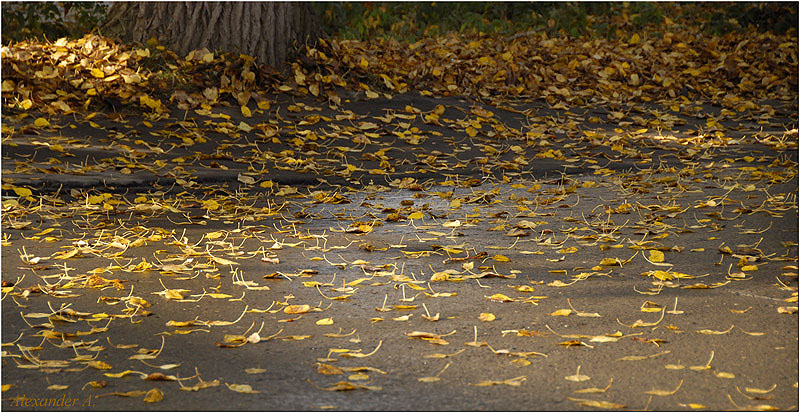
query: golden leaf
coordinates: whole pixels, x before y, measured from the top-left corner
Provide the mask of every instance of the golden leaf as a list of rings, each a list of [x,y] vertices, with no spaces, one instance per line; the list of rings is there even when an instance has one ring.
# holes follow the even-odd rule
[[[253,394],[260,393],[260,391],[253,390],[251,386],[248,384],[231,384],[225,383],[226,386],[231,390],[238,393]]]
[[[658,250],[650,250],[649,253],[649,260],[653,262],[659,263],[664,262],[665,257],[663,252]]]
[[[482,321],[489,322],[495,320],[495,315],[491,313],[481,313],[478,317],[479,320]]]
[[[108,370],[112,368],[112,366],[107,363],[102,361],[95,360],[88,363],[89,366],[99,370]]]
[[[683,380],[681,380],[678,385],[674,390],[670,391],[662,390],[657,390],[659,389],[647,391],[644,393],[646,394],[658,396],[667,396],[675,394],[680,388],[682,386]]]
[[[549,314],[549,315],[554,316],[567,316],[571,314],[573,310],[569,309],[560,309],[554,312]]]
[[[487,296],[485,297],[491,301],[504,302],[510,302],[514,301],[514,300],[507,296],[499,293],[496,293],[491,296]]]
[[[623,409],[627,407],[626,405],[605,401],[590,400],[586,399],[577,399],[568,397],[568,399],[574,401],[578,402],[578,404],[589,407],[603,409]]]
[[[249,374],[259,374],[264,373],[268,370],[261,368],[247,368],[249,369],[245,369],[244,371]]]
[[[154,388],[150,390],[145,394],[144,402],[150,403],[159,402],[163,400],[164,395],[162,391],[156,388]]]

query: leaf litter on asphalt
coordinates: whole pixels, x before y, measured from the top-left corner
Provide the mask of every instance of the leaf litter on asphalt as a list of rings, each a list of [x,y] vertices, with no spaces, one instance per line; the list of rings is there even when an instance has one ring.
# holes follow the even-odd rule
[[[796,37],[774,35],[711,37],[674,23],[666,24],[663,36],[630,35],[623,41],[549,38],[538,34],[511,39],[451,34],[413,43],[329,40],[304,52],[314,65],[293,64],[291,76],[265,74],[244,57],[196,51],[183,58],[154,47],[122,45],[95,34],[74,40],[20,42],[3,49],[3,149],[27,145],[45,156],[4,158],[2,215],[4,259],[19,258],[13,279],[4,265],[3,306],[20,308],[24,327],[2,353],[19,368],[49,373],[87,371],[87,392],[134,377],[186,391],[207,391],[222,384],[242,396],[267,391],[265,384],[238,384],[234,376],[202,381],[197,370],[218,352],[247,351],[245,347],[291,348],[310,341],[320,357],[305,370],[325,375],[349,375],[346,380],[312,386],[323,391],[388,390],[405,363],[387,361],[395,354],[418,359],[417,350],[450,349],[421,357],[449,359],[437,374],[416,379],[432,385],[476,373],[459,358],[479,354],[495,377],[470,384],[496,389],[530,386],[539,356],[616,352],[609,368],[684,351],[666,338],[685,330],[710,339],[760,339],[745,310],[731,309],[743,321],[714,327],[688,307],[698,292],[733,291],[766,273],[781,274],[769,293],[788,304],[772,306],[768,318],[797,314],[797,266],[784,264],[797,260],[797,242],[775,243],[773,228],[784,215],[797,214],[797,194],[777,185],[797,178],[797,122],[779,102],[796,102],[796,97]],[[25,177],[32,174],[124,177],[147,172],[160,178],[146,191],[90,187],[49,191]],[[708,371],[726,391],[749,371],[724,372],[710,366],[716,352],[728,351],[700,338],[711,359],[704,365],[665,364],[666,369],[681,375],[674,390],[644,389],[641,393],[668,399],[695,378],[684,373]],[[580,289],[604,279],[637,282],[630,290],[647,295],[623,311],[584,298]],[[154,53],[197,86],[185,90],[165,87],[166,72],[150,65]],[[106,393],[153,403],[171,401],[160,388]],[[162,360],[177,347],[205,341],[212,345],[195,358]],[[569,398],[587,408],[620,409],[644,401],[627,395],[623,403]],[[534,175],[531,165],[553,161],[554,171],[582,167],[586,175]],[[443,98],[442,103],[386,104],[411,91]],[[388,109],[369,115],[351,109],[343,92]],[[160,347],[145,335],[122,335],[153,323],[160,316]],[[376,309],[381,316],[355,321],[347,313],[358,305]],[[773,389],[735,388],[747,400],[763,400]],[[84,161],[78,155],[89,147],[121,152]],[[283,172],[316,177],[306,184],[284,183]],[[132,110],[109,113],[97,93]],[[73,127],[106,135],[100,139],[74,136]],[[630,351],[631,346],[668,346],[664,352]],[[694,273],[687,263],[695,256],[710,263]],[[755,143],[774,152],[766,155],[737,147]],[[208,172],[231,175],[227,182],[208,183]],[[374,360],[375,366],[343,366],[349,359]],[[740,405],[727,395],[736,408],[772,410],[769,404]],[[510,364],[526,371],[512,378],[501,374]],[[475,325],[471,333],[462,320],[481,320],[481,342]],[[476,98],[463,106],[445,98],[464,95]],[[204,309],[209,302],[236,310],[222,313]],[[525,325],[509,315],[516,310],[531,314]],[[607,393],[613,380],[604,388],[589,387],[574,393]],[[241,370],[255,375],[277,370],[259,366]],[[165,372],[139,372],[129,361]],[[565,380],[587,381],[579,368]],[[769,218],[763,227],[752,225],[753,216]],[[195,368],[195,376],[164,373]],[[61,379],[50,390],[73,389]],[[513,357],[495,363],[488,353]],[[137,277],[155,277],[146,287]],[[131,344],[111,345],[113,336]],[[506,121],[510,112],[524,121]]]

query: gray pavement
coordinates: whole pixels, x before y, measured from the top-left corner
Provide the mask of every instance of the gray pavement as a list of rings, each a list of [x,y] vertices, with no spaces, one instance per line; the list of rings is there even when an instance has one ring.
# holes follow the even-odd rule
[[[502,107],[456,98],[431,98],[411,94],[371,100],[354,97],[340,107],[284,94],[246,119],[237,106],[213,108],[210,112],[177,110],[162,119],[126,112],[49,118],[50,127],[34,126],[38,113],[3,113],[2,299],[2,408],[9,410],[634,410],[798,410],[797,258],[798,254],[797,106],[769,101],[743,114],[696,104],[676,114],[656,105],[627,107],[624,114],[601,107],[558,110],[541,101],[508,103]]]

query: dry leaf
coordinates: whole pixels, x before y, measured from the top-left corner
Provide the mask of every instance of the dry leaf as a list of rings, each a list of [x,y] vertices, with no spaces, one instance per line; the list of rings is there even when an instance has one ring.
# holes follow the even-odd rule
[[[226,386],[231,390],[235,392],[240,393],[253,394],[260,393],[260,391],[253,390],[251,386],[247,384],[231,384],[225,383]]]
[[[496,318],[494,314],[490,313],[481,313],[480,315],[479,313],[478,319],[481,321],[487,322],[494,321]]]
[[[156,388],[154,388],[150,390],[145,394],[144,402],[149,403],[153,403],[162,401],[164,396],[164,393],[160,390]]]
[[[675,389],[670,391],[662,390],[654,390],[646,391],[645,394],[653,395],[658,396],[667,396],[675,394],[680,388],[682,386],[683,380],[681,380]]]
[[[580,374],[580,367],[582,366],[578,366],[576,374],[564,377],[566,379],[565,380],[577,382],[585,381],[590,380],[590,377],[585,375]]]
[[[627,407],[626,405],[605,401],[600,401],[584,399],[579,399],[568,397],[569,400],[575,401],[579,404],[585,406],[593,408],[604,409],[623,409]]]

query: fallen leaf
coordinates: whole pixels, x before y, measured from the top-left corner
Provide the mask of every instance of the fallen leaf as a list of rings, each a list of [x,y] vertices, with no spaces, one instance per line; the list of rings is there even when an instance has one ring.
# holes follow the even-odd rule
[[[502,385],[506,385],[516,387],[520,386],[527,378],[525,375],[505,380],[501,380],[497,381],[489,380],[482,381],[472,385],[477,386],[487,386]]]
[[[590,377],[585,375],[580,374],[580,366],[581,368],[580,364],[577,368],[577,370],[576,374],[568,376],[564,376],[565,380],[577,382],[585,381],[590,380]]]
[[[153,403],[162,401],[164,397],[164,393],[160,390],[156,388],[154,388],[146,392],[144,399],[144,402],[149,403]]]
[[[567,316],[571,314],[572,312],[572,310],[568,309],[560,309],[556,311],[553,312],[548,315],[555,316]]]
[[[606,409],[623,409],[627,407],[626,405],[605,401],[601,401],[585,399],[579,399],[567,397],[567,399],[578,402],[578,404],[589,407],[593,408]]]
[[[653,395],[658,396],[667,396],[675,394],[680,388],[682,386],[683,380],[681,380],[675,389],[671,391],[661,390],[654,390],[646,391],[645,394]]]
[[[226,386],[231,390],[238,393],[253,394],[260,393],[260,391],[253,390],[251,386],[248,384],[231,384],[225,383]]]
[[[490,313],[481,313],[478,317],[479,320],[482,321],[487,322],[494,321],[496,317],[495,316],[494,314]]]

